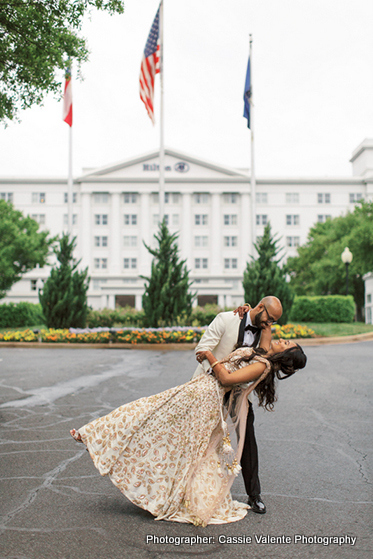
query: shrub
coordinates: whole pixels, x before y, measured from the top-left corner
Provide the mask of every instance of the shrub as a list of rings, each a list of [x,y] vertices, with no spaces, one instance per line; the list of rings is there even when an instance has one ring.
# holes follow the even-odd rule
[[[22,302],[15,304],[16,303],[2,304],[0,306],[0,328],[15,328],[19,327],[39,325],[43,324],[45,320],[43,314],[41,305],[27,302]]]
[[[216,316],[218,314],[223,311],[218,305],[212,304],[207,304],[203,307],[198,306],[194,308],[193,307],[190,323],[195,326],[205,326],[209,325]]]
[[[87,319],[87,328],[93,328],[106,327],[111,328],[115,326],[119,327],[126,326],[131,326],[140,328],[145,326],[145,312],[137,310],[131,307],[114,309],[90,310]],[[208,304],[204,307],[194,307],[190,318],[178,317],[175,325],[184,326],[205,326],[211,323],[215,316],[223,310],[217,305]]]
[[[143,326],[144,318],[144,311],[139,311],[131,307],[126,307],[113,310],[112,309],[90,310],[87,317],[87,327],[92,328],[122,326],[130,326],[139,327]]]
[[[339,322],[348,323],[354,321],[355,309],[354,300],[352,296],[332,295],[327,296],[301,296],[296,298],[292,307],[290,320],[300,322],[313,322],[317,323],[334,322]]]

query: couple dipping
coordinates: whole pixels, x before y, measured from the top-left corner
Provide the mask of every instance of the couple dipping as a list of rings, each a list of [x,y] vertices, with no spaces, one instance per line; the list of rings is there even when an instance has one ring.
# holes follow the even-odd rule
[[[217,315],[207,329],[195,350],[199,364],[191,381],[161,393],[126,404],[70,433],[74,439],[85,444],[96,467],[102,475],[108,475],[111,480],[132,503],[150,512],[157,519],[200,525],[229,523],[242,519],[250,508],[257,513],[266,513],[265,506],[261,499],[258,472],[258,455],[254,431],[253,392],[257,394],[260,406],[271,410],[276,399],[275,380],[287,378],[306,365],[307,359],[301,347],[293,341],[285,340],[271,341],[271,326],[282,316],[282,304],[275,296],[264,297],[254,309],[247,305],[235,311],[223,312]],[[234,501],[230,492],[231,485],[241,469],[248,497],[248,504]]]

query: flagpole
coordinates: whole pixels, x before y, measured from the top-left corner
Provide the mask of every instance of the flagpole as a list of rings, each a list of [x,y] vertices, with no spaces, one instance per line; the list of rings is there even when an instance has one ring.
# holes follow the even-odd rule
[[[252,213],[251,217],[252,225],[252,229],[251,233],[252,239],[252,255],[254,258],[255,249],[254,245],[256,241],[256,187],[255,170],[254,147],[254,108],[253,99],[252,60],[252,34],[250,34],[249,50],[250,68],[251,93],[250,104],[250,121],[251,143],[251,207]]]
[[[72,153],[72,126],[69,126],[69,141],[68,164],[68,232],[72,235],[72,219],[73,197],[73,177],[72,162],[73,158]]]
[[[160,87],[161,91],[160,96],[160,141],[159,164],[159,221],[162,222],[164,217],[164,199],[165,195],[164,176],[164,166],[165,168],[164,160],[165,156],[164,149],[164,71],[163,48],[163,33],[164,11],[163,5],[165,0],[161,0],[160,7],[160,17],[159,22],[160,26],[159,30],[160,42]]]

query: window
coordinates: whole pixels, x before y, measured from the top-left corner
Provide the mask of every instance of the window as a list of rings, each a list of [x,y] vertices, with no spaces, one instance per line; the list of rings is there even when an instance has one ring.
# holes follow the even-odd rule
[[[320,223],[324,223],[327,219],[331,219],[331,215],[318,215],[317,218],[317,222]]]
[[[223,194],[223,202],[226,204],[236,204],[238,201],[239,195],[236,193],[227,193]]]
[[[68,203],[68,194],[66,191],[64,194],[64,203]],[[73,203],[76,203],[77,201],[77,193],[73,193]]]
[[[109,201],[109,193],[101,192],[97,192],[99,193],[93,193],[93,202],[96,204],[107,204]]]
[[[124,258],[124,269],[136,269],[137,267],[137,259],[135,258]]]
[[[13,193],[10,193],[0,192],[0,199],[9,202],[13,203]]]
[[[289,192],[291,193],[286,193],[285,198],[286,200],[286,204],[299,204],[299,193],[295,192]]]
[[[72,217],[72,225],[77,225],[78,219],[78,218],[77,214],[73,214]],[[64,226],[68,226],[68,214],[64,214],[63,218],[63,222]]]
[[[31,291],[36,291],[37,289],[37,280],[31,280]]]
[[[165,213],[164,217],[165,223],[167,226],[171,225],[171,221],[172,222],[172,226],[179,226],[179,214],[174,214],[170,215]],[[153,224],[154,226],[158,226],[159,222],[159,214],[153,214]]]
[[[127,225],[137,225],[137,214],[125,214],[124,217],[124,224]]]
[[[153,214],[153,226],[158,226],[159,222],[159,214]],[[168,214],[164,214],[164,220],[166,225],[168,226],[169,224],[169,216]]]
[[[259,204],[267,204],[268,202],[268,195],[267,193],[257,192],[256,195],[256,203]]]
[[[107,258],[94,258],[94,268],[97,269],[107,269]]]
[[[33,214],[32,213],[31,218],[39,223],[39,224],[44,225],[45,223],[45,214]]]
[[[224,217],[224,225],[237,225],[237,214],[225,214]]]
[[[137,236],[124,236],[123,238],[125,248],[126,247],[136,247],[137,245]]]
[[[236,236],[224,236],[224,246],[227,247],[236,247],[238,244],[238,237]]]
[[[238,262],[237,258],[225,258],[224,261],[224,268],[227,269],[237,269],[237,262]]]
[[[195,258],[195,269],[207,269],[208,267],[208,259],[206,258]]]
[[[180,194],[178,193],[172,193],[166,192],[165,195],[165,199],[164,197],[165,204],[178,204],[180,199]]]
[[[300,216],[298,215],[286,215],[286,225],[289,226],[299,226],[300,220]]]
[[[209,200],[209,194],[207,193],[195,193],[194,196],[194,203],[199,204],[208,204]]]
[[[195,214],[195,225],[208,225],[208,215],[206,214]]]
[[[350,193],[349,196],[349,200],[350,204],[353,203],[355,203],[361,200],[362,198],[362,194],[360,193]]]
[[[95,236],[94,239],[94,246],[97,247],[107,247],[108,245],[108,237],[106,236]]]
[[[40,203],[45,203],[46,198],[45,193],[33,192],[32,195],[32,202],[33,204]]]
[[[368,304],[372,302],[372,296],[371,294],[367,294],[367,302]]]
[[[290,236],[286,237],[286,246],[289,247],[298,247],[300,244],[300,237],[298,236]]]
[[[95,214],[95,225],[107,225],[108,223],[108,215],[106,214]]]
[[[136,204],[138,200],[138,194],[136,193],[124,193],[124,203],[127,204]]]
[[[330,204],[331,200],[331,196],[330,193],[318,193],[317,198],[318,203],[320,204],[324,203],[326,204]]]
[[[256,217],[256,225],[259,226],[263,226],[267,225],[268,221],[268,217],[266,214],[262,215],[257,214]]]
[[[165,192],[164,195],[164,200],[165,204],[179,204],[180,200],[180,193],[170,192]],[[152,203],[157,204],[159,203],[159,193],[152,193]]]
[[[207,247],[208,245],[208,236],[196,236],[195,235],[194,240],[195,247]]]

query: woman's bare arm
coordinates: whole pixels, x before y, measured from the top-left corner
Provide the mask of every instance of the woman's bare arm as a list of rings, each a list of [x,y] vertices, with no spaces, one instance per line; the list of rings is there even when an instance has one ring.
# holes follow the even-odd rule
[[[251,382],[259,378],[266,368],[265,364],[261,362],[250,364],[234,372],[230,373],[223,364],[219,363],[210,350],[205,352],[200,352],[204,354],[204,358],[208,360],[211,366],[213,364],[213,371],[216,377],[223,386],[229,386],[242,383]]]

